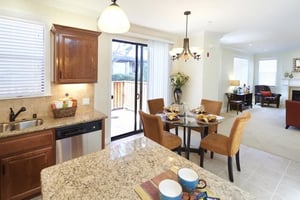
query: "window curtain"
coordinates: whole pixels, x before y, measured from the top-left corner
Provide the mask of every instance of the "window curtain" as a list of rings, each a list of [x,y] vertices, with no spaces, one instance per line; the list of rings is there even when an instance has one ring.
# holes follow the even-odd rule
[[[149,79],[148,85],[149,83],[148,90],[148,99],[159,98],[164,98],[164,101],[166,105],[170,104],[170,85],[169,81],[170,69],[169,44],[164,42],[155,41],[151,40],[148,44],[149,52],[149,66],[148,81]]]

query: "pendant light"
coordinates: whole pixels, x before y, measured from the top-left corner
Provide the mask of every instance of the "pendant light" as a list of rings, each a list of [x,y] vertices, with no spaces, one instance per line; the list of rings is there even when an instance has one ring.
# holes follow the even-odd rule
[[[109,33],[118,34],[128,32],[130,25],[129,21],[124,11],[120,8],[118,4],[116,4],[116,0],[111,0],[112,2],[102,13],[98,20],[98,26],[101,31]]]
[[[178,59],[182,58],[186,61],[191,57],[192,57],[197,60],[199,60],[201,57],[202,50],[198,47],[189,47],[189,38],[187,37],[188,21],[188,15],[192,14],[191,13],[190,11],[186,11],[185,10],[184,15],[186,15],[186,32],[185,37],[183,41],[183,48],[175,48],[173,49],[169,52],[171,56],[173,61],[176,60],[180,60]]]

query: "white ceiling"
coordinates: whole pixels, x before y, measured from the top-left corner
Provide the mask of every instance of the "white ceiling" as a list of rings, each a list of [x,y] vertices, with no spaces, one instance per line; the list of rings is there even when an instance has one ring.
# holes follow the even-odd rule
[[[142,26],[172,33],[184,37],[185,33],[185,20],[184,11],[191,10],[191,15],[189,16],[188,33],[188,37],[203,31],[210,31],[224,34],[221,41],[224,46],[251,53],[258,53],[289,50],[300,48],[300,0],[184,0],[117,0],[117,4],[126,12],[131,23]],[[86,15],[92,15],[96,18],[100,15],[101,11],[111,3],[109,0],[42,0],[44,1],[36,0],[40,3],[42,2],[51,6]]]

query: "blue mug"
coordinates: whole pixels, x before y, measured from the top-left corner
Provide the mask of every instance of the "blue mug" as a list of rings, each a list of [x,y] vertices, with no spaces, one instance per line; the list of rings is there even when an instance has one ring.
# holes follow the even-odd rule
[[[182,188],[179,183],[173,180],[169,179],[165,179],[159,183],[159,196],[160,200],[181,200],[182,198]]]
[[[196,188],[200,189],[204,189],[206,186],[207,185],[205,180],[199,178],[198,174],[193,170],[189,168],[182,168],[178,170],[178,181],[182,187],[184,192],[193,192]]]

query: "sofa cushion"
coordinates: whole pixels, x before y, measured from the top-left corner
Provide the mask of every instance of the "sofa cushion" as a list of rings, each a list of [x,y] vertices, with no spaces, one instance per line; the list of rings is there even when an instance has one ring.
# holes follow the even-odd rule
[[[260,91],[260,94],[265,97],[271,97],[272,95],[271,91]]]

